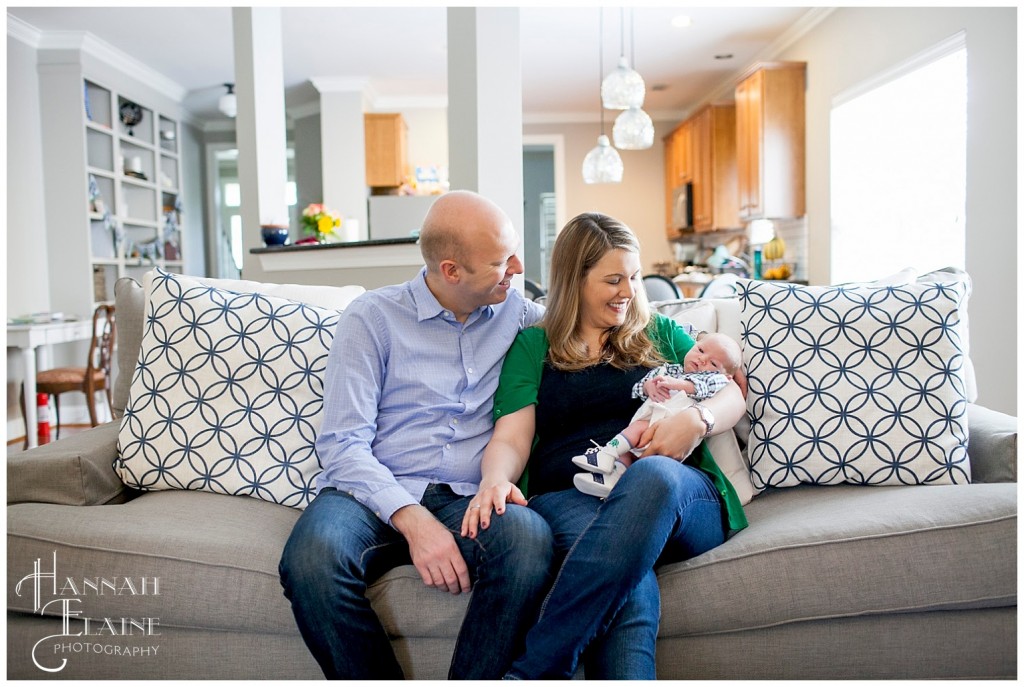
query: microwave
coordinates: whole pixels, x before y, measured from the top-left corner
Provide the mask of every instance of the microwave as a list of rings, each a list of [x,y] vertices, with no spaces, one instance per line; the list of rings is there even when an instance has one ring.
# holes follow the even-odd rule
[[[694,226],[693,219],[693,209],[692,202],[693,186],[692,182],[687,182],[673,189],[672,196],[672,228],[678,231],[692,231]]]

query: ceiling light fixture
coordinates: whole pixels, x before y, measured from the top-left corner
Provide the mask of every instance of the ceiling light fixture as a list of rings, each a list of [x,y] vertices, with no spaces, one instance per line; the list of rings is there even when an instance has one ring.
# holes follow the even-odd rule
[[[236,117],[237,111],[237,100],[234,91],[234,83],[225,83],[224,85],[227,89],[227,93],[221,96],[218,103],[218,108],[221,113],[230,118]]]
[[[613,127],[613,139],[616,147],[625,150],[640,150],[652,147],[654,140],[654,127],[651,118],[641,107],[642,99],[641,104],[632,106],[617,117]],[[630,59],[635,67],[635,38],[633,9],[630,11]]]
[[[643,104],[645,93],[645,87],[643,79],[635,70],[630,67],[625,55],[625,44],[624,9],[620,7],[620,58],[617,68],[604,79],[601,85],[601,90],[603,105],[605,109],[627,110],[633,107],[640,108]]]
[[[621,158],[604,133],[604,108],[599,108],[600,113],[601,129],[597,146],[588,153],[583,161],[582,170],[584,182],[588,184],[603,183],[618,183],[622,181],[624,168]],[[603,7],[600,11],[599,66],[599,84],[603,75]]]
[[[673,17],[671,21],[671,25],[676,28],[686,28],[692,25],[692,21],[690,16],[685,15],[678,15]]]

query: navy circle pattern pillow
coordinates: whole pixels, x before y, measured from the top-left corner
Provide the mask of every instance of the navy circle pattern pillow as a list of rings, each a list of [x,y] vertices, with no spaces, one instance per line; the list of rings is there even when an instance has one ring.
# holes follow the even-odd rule
[[[236,293],[158,270],[149,294],[142,343],[119,433],[115,469],[126,485],[143,490],[186,489],[252,497],[303,509],[315,494],[315,476],[322,470],[313,444],[322,420],[323,374],[340,312],[257,293]]]
[[[801,483],[830,484],[845,482],[869,485],[944,484],[970,482],[963,351],[966,332],[959,315],[970,288],[965,282],[917,283],[884,287],[808,287],[747,280],[741,282],[742,325],[751,427],[748,454],[755,488],[792,486]]]

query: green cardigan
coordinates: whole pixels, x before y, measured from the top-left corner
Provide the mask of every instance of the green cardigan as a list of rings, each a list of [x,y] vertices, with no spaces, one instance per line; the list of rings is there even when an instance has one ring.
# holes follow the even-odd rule
[[[493,414],[495,421],[524,407],[537,403],[537,395],[549,346],[546,331],[537,325],[520,332],[506,355],[494,401]],[[711,479],[722,498],[724,515],[730,531],[740,530],[747,526],[747,521],[735,489],[716,464],[705,442],[701,442],[698,450],[689,459],[688,463],[706,473]],[[694,341],[681,326],[669,318],[655,313],[648,328],[648,333],[662,355],[668,362],[681,363],[686,352],[694,345]]]

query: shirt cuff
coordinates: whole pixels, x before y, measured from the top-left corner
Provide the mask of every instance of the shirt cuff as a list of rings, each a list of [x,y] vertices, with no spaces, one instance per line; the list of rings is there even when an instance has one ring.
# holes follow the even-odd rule
[[[384,522],[391,525],[391,518],[394,513],[401,508],[419,503],[409,493],[406,489],[396,485],[376,492],[369,496],[363,504]]]

